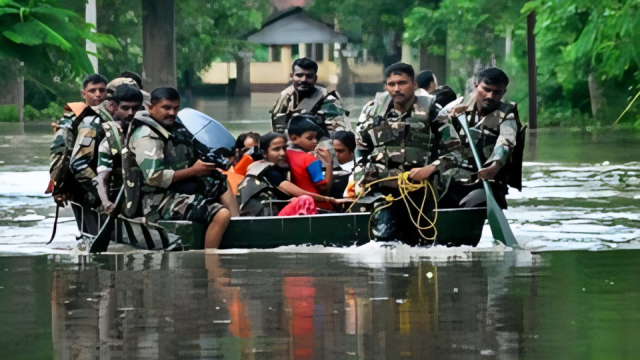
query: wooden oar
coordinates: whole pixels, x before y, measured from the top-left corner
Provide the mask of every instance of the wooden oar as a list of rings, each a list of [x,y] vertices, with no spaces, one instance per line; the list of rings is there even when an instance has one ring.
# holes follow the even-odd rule
[[[500,240],[508,246],[514,248],[520,248],[514,236],[507,220],[502,210],[496,201],[490,186],[486,181],[482,181],[483,183],[486,194],[487,206],[487,216],[492,233],[494,238]],[[460,115],[458,119],[468,137],[470,146],[478,169],[481,170],[482,166],[470,132],[467,123],[466,115]]]
[[[115,203],[115,207],[100,230],[98,234],[89,247],[89,253],[95,253],[102,252],[106,251],[109,245],[111,235],[113,226],[119,214],[122,205],[121,205],[124,192],[124,184],[120,190],[117,196]]]

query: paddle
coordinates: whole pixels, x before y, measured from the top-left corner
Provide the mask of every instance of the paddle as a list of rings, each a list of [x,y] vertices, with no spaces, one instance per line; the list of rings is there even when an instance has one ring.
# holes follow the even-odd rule
[[[102,252],[106,251],[109,245],[112,229],[116,219],[119,214],[122,200],[124,192],[124,184],[120,190],[117,196],[115,203],[115,207],[100,230],[98,234],[89,247],[89,253],[95,253]]]
[[[487,201],[487,216],[492,233],[494,238],[500,240],[508,246],[514,248],[520,248],[512,232],[508,222],[502,210],[496,201],[489,185],[486,181],[482,181],[485,189]],[[478,169],[482,169],[481,163],[467,124],[467,120],[465,115],[460,115],[458,119],[468,137],[470,146]]]

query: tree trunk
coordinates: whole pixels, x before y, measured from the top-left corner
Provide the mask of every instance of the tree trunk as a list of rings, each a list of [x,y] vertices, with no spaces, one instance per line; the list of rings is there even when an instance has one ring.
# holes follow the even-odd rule
[[[241,51],[234,55],[236,62],[236,71],[237,73],[236,78],[235,97],[251,97],[250,69],[251,61],[253,54],[250,52],[245,52]]]
[[[529,129],[537,129],[537,73],[536,54],[534,30],[536,22],[536,12],[531,12],[527,17],[527,48],[528,66],[529,100]]]
[[[424,44],[420,44],[419,71],[426,70],[431,70],[436,77],[438,85],[442,85],[446,84],[446,70],[447,64],[446,51],[444,55],[434,55],[428,51],[428,45]],[[446,33],[445,32],[444,36],[440,36],[437,40],[437,45],[444,46],[446,50]]]
[[[603,97],[595,78],[595,76],[592,72],[588,77],[588,85],[589,89],[592,112],[593,118],[604,118],[604,110],[606,103],[606,99]]]
[[[96,0],[88,0],[86,7],[86,22],[93,24],[97,28],[97,17],[96,4]],[[92,55],[89,55],[89,58],[93,66],[94,73],[99,73],[98,62],[98,58]],[[97,53],[97,49],[96,44],[88,40],[86,42],[86,50],[90,52]]]
[[[177,88],[176,65],[176,49],[174,19],[175,19],[175,7],[174,0],[142,0],[143,18],[143,74],[144,88],[150,91],[160,87],[168,87]]]
[[[339,75],[337,87],[336,87],[339,94],[343,97],[353,97],[355,94],[355,85],[352,72],[350,68],[348,59],[343,53],[343,48],[339,52]]]
[[[18,111],[21,133],[24,133],[24,77],[18,75],[10,71],[9,77],[4,79],[3,84],[5,91],[0,91],[0,105],[15,105]]]

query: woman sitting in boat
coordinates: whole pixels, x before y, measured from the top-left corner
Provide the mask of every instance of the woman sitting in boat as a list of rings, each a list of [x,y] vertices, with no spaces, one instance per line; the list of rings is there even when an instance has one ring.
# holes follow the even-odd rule
[[[284,135],[272,132],[262,136],[260,140],[260,147],[266,159],[252,163],[249,167],[245,178],[238,188],[239,192],[241,215],[248,216],[263,216],[284,215],[293,213],[297,215],[301,212],[305,214],[317,213],[315,202],[326,202],[332,204],[344,202],[331,197],[310,192],[302,189],[289,180],[287,160],[286,141]],[[279,202],[280,206],[276,203],[271,203],[275,200],[292,200],[287,203]],[[288,205],[283,209],[283,205]]]

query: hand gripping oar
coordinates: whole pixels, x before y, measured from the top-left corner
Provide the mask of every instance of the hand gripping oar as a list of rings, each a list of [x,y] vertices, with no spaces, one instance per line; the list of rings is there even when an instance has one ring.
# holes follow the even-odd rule
[[[115,207],[111,214],[108,217],[106,221],[103,225],[98,234],[91,244],[89,248],[89,253],[94,253],[103,252],[107,250],[110,240],[110,236],[112,231],[113,225],[119,214],[122,200],[124,192],[124,184],[120,190],[117,196],[115,203]]]
[[[499,240],[508,245],[506,246],[520,248],[512,232],[508,222],[502,210],[496,201],[489,185],[486,181],[482,181],[483,183],[486,194],[487,206],[487,216],[492,233],[494,238]],[[469,140],[469,142],[478,170],[483,169],[476,149],[468,127],[467,120],[465,115],[460,115],[458,119],[464,130]]]

